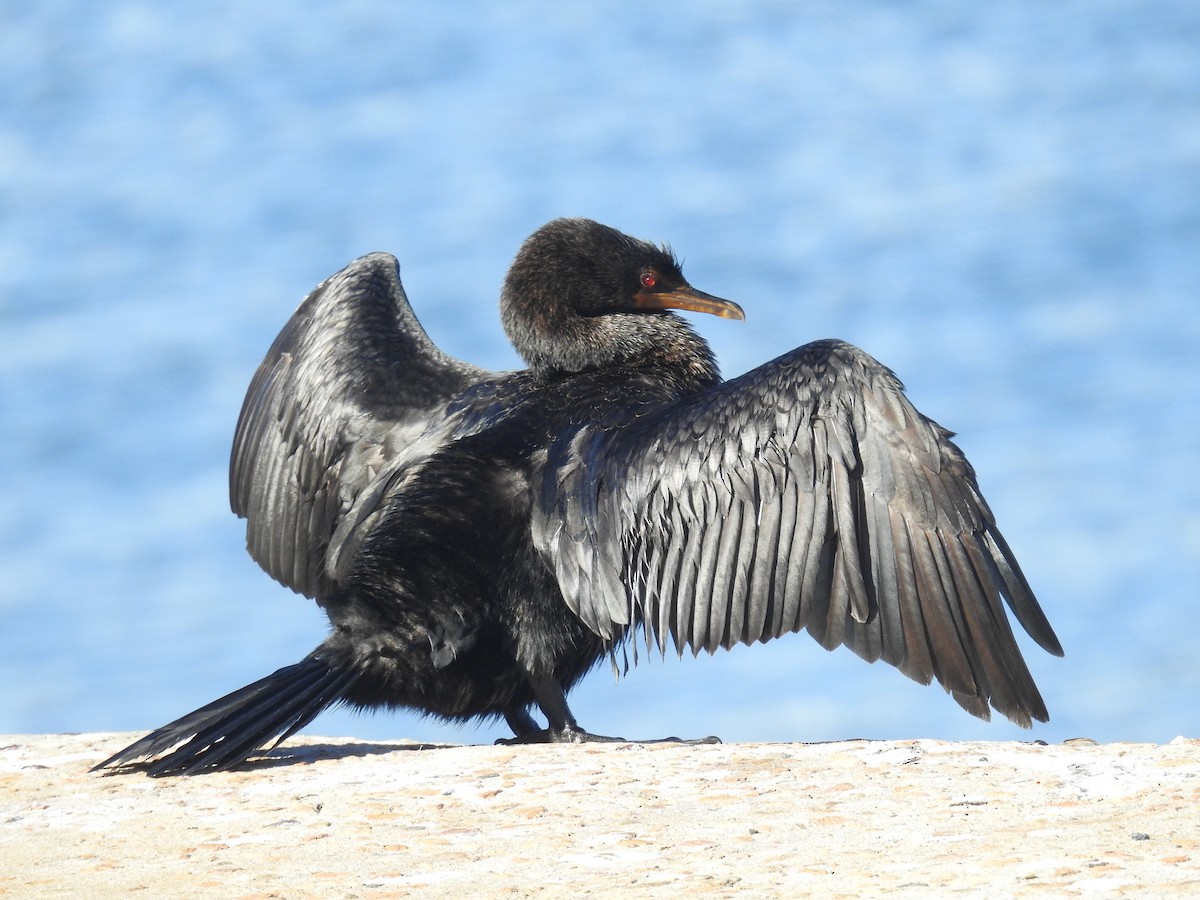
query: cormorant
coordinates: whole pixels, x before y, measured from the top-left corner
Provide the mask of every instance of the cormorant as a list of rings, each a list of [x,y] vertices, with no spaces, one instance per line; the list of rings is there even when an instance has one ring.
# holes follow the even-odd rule
[[[364,255],[315,288],[285,325],[252,380],[237,426],[229,472],[232,509],[247,520],[248,551],[271,576],[323,606],[333,630],[309,656],[153,732],[96,767],[147,759],[152,776],[224,770],[290,735],[330,705],[413,708],[451,721],[503,716],[519,742],[608,740],[578,727],[565,695],[595,665],[640,631],[659,650],[713,651],[805,629],[827,650],[844,644],[870,662],[881,658],[920,683],[936,678],[968,712],[987,719],[990,705],[1023,727],[1049,716],[1009,628],[1003,601],[1040,646],[1058,656],[1063,651],[980,493],[973,469],[944,429],[914,409],[893,372],[854,346],[833,339],[810,343],[724,383],[708,346],[672,308],[742,319],[742,308],[689,286],[671,252],[589,220],[559,219],[540,228],[523,244],[506,277],[500,303],[504,329],[529,368],[496,374],[453,359],[434,346],[411,311],[392,255]],[[535,705],[548,719],[543,729],[529,713]]]

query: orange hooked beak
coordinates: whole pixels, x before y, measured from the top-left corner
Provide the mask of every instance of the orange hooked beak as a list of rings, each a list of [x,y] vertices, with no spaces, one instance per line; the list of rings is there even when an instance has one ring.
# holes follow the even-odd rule
[[[684,310],[709,314],[728,319],[745,320],[745,313],[738,304],[703,292],[685,284],[674,289],[661,291],[650,288],[643,288],[633,295],[635,307],[640,310]]]

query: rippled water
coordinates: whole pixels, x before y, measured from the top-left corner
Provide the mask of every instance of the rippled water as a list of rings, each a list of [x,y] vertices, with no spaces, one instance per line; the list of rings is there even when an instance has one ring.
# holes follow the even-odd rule
[[[519,242],[547,218],[583,214],[676,247],[694,284],[745,305],[748,322],[698,321],[731,375],[810,339],[839,335],[895,367],[921,409],[958,432],[997,516],[1069,652],[1064,661],[1028,654],[1055,718],[1033,736],[1149,740],[1199,734],[1200,418],[1200,8],[1191,2],[1038,4],[724,3],[612,4],[579,10],[554,4],[468,2],[399,11],[390,3],[181,4],[61,1],[0,10],[0,472],[0,732],[149,728],[305,654],[324,634],[316,606],[273,584],[243,553],[241,524],[226,509],[225,465],[234,422],[249,375],[297,301],[311,286],[361,252],[394,251],[422,322],[448,352],[497,369],[518,365],[495,317],[498,283]],[[727,739],[822,739],[852,736],[1023,737],[1007,723],[975,723],[940,692],[799,636],[707,659],[645,664],[618,684],[599,671],[574,694],[574,707],[586,728],[635,735],[719,733]],[[502,728],[452,729],[404,715],[355,718],[331,712],[312,726],[316,732],[485,742]]]

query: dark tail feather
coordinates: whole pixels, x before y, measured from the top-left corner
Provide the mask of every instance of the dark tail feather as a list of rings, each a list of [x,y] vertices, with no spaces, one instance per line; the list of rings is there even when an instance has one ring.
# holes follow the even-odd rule
[[[145,770],[150,776],[185,775],[230,769],[261,749],[273,747],[310,722],[322,711],[340,700],[358,677],[357,673],[339,668],[323,656],[314,653],[303,660],[231,693],[154,731],[94,767],[93,771],[150,758],[174,747],[170,752],[148,764]]]

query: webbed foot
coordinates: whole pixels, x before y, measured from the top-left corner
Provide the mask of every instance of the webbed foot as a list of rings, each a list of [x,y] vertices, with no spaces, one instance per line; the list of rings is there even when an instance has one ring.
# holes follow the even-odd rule
[[[646,744],[675,743],[693,745],[722,743],[716,735],[693,739],[682,739],[674,736],[660,739],[632,740],[621,737],[594,734],[576,726],[568,726],[561,729],[546,728],[523,732],[512,738],[501,738],[496,740],[496,745],[507,745],[553,743],[623,743]]]

